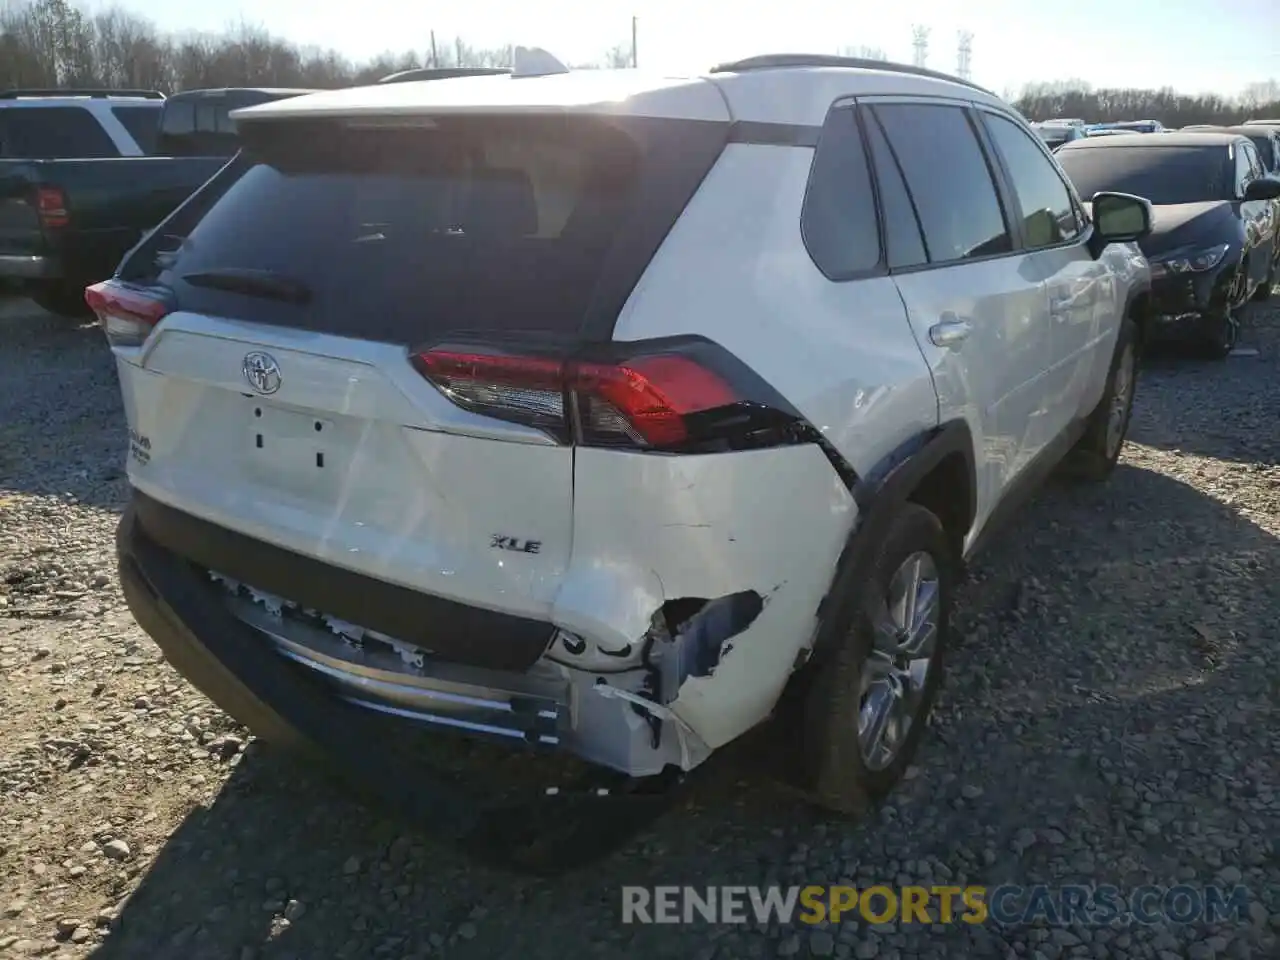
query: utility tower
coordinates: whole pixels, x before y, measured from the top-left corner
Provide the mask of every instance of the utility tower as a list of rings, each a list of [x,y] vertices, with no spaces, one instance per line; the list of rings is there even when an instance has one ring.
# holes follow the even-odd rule
[[[958,34],[957,76],[968,81],[971,76],[971,61],[973,36],[971,32],[962,30]]]
[[[914,56],[913,61],[915,66],[920,67],[926,66],[927,61],[929,37],[930,31],[928,27],[916,26],[912,29],[913,39]]]

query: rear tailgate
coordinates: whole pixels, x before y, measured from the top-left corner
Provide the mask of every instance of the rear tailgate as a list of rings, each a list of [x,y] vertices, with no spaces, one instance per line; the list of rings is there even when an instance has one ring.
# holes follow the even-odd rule
[[[48,251],[37,208],[34,165],[26,161],[0,160],[0,275],[15,276],[35,276],[39,271],[36,259]]]
[[[141,347],[116,347],[132,439],[129,472],[134,486],[158,501],[240,533],[353,572],[475,607],[547,622],[568,563],[573,533],[573,448],[536,429],[465,412],[414,369],[411,349],[458,336],[532,335],[570,344],[586,337],[594,311],[617,312],[648,260],[644,244],[657,245],[720,150],[724,125],[639,118],[606,123],[589,117],[467,117],[386,125],[332,120],[245,125],[253,164],[200,219],[172,260],[155,277],[132,277],[159,287],[176,307]],[[647,166],[658,153],[686,158],[658,177]],[[453,638],[441,653],[469,660],[465,638]],[[182,224],[165,223],[157,234],[185,234]]]

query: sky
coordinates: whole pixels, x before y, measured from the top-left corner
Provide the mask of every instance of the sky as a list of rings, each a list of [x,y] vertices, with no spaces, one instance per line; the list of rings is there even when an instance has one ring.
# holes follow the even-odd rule
[[[1042,0],[915,0],[909,4],[791,0],[775,5],[729,0],[467,0],[451,4],[418,0],[359,0],[352,2],[301,0],[90,0],[90,9],[117,5],[148,18],[163,30],[218,32],[241,20],[302,45],[332,48],[357,61],[385,51],[429,50],[431,30],[442,43],[458,36],[476,47],[542,46],[566,62],[590,62],[617,44],[630,45],[632,16],[637,18],[639,66],[669,72],[697,71],[724,60],[770,52],[838,53],[843,47],[878,46],[893,60],[911,62],[913,24],[930,28],[928,67],[955,72],[958,30],[972,32],[972,78],[997,92],[1017,91],[1027,82],[1083,78],[1096,86],[1173,87],[1183,92],[1237,94],[1248,83],[1280,77],[1280,0],[1070,0],[1069,4]]]

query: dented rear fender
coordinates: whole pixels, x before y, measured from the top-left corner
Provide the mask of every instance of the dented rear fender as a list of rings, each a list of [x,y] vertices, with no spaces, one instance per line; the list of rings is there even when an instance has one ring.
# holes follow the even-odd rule
[[[607,662],[619,670],[639,666],[653,675],[647,694],[712,749],[728,743],[767,717],[796,665],[804,659],[815,634],[817,606],[830,587],[834,567],[858,514],[852,495],[818,446],[804,445],[729,453],[667,457],[611,450],[578,449],[575,461],[573,543],[569,565],[552,609],[555,624],[572,636],[572,650],[559,638],[550,656],[567,665],[597,671]]]

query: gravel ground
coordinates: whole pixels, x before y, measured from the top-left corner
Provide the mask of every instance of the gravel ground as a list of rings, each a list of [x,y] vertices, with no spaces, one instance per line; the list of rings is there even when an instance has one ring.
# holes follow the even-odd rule
[[[17,300],[0,306],[0,955],[164,960],[552,956],[721,958],[811,956],[871,958],[1013,957],[1280,958],[1280,626],[1280,308],[1256,308],[1244,344],[1259,352],[1215,364],[1168,360],[1151,363],[1141,380],[1131,442],[1111,484],[1097,489],[1051,486],[983,556],[962,596],[961,633],[932,733],[892,803],[864,824],[824,823],[737,762],[697,781],[675,809],[586,872],[539,880],[488,867],[366,807],[257,743],[180,679],[131,620],[115,582],[111,535],[126,492],[121,467],[125,439],[113,368],[97,331],[70,329]],[[623,926],[619,921],[620,885],[843,883],[984,883],[1243,884],[1253,892],[1247,920],[1214,926],[1169,924],[1118,929],[975,926]]]

